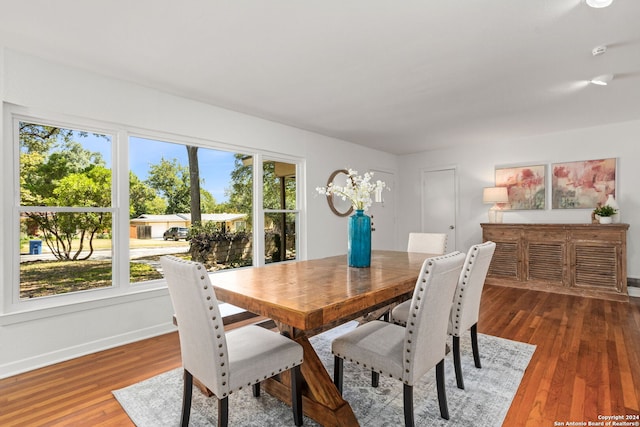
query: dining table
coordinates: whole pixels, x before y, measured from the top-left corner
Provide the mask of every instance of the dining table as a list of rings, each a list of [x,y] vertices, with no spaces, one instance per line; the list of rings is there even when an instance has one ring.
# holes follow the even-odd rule
[[[411,297],[423,262],[431,254],[406,252],[373,250],[371,258],[371,266],[364,268],[349,267],[346,254],[324,258],[268,264],[264,266],[220,271],[210,275],[217,298],[221,301],[273,320],[282,334],[288,336],[303,347],[303,361],[301,368],[303,379],[303,412],[323,426],[355,426],[359,425],[351,406],[342,397],[309,340],[312,336],[352,320],[360,318],[390,305],[404,301]],[[263,390],[291,405],[290,382],[286,371],[277,379],[263,381]]]

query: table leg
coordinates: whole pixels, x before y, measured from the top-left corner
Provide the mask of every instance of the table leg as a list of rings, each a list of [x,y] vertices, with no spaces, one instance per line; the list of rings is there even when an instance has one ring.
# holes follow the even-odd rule
[[[303,389],[303,413],[324,426],[360,426],[348,402],[344,400],[333,383],[331,378],[308,339],[303,333],[293,338],[295,341],[302,345],[304,353],[301,371],[305,383]],[[265,390],[286,403],[291,404],[290,382],[282,378],[280,382],[274,379],[264,381],[263,386]]]

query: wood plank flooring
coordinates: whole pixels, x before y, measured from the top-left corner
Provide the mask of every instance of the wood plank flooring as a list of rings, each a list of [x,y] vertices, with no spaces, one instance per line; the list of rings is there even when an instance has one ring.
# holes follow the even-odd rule
[[[486,285],[483,295],[479,332],[535,344],[537,348],[505,420],[504,426],[552,426],[556,423],[598,421],[598,415],[640,415],[640,298],[633,298],[627,303]],[[177,333],[172,333],[76,359],[9,378],[0,380],[0,426],[129,426],[133,425],[110,392],[114,389],[121,388],[180,366],[180,353]],[[227,327],[236,327],[252,320],[244,319]]]

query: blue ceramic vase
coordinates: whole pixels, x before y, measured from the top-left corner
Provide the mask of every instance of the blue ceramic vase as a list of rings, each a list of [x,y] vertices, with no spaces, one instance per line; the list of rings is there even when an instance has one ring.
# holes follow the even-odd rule
[[[349,266],[361,268],[369,267],[371,262],[371,218],[364,214],[364,210],[356,210],[356,213],[349,218],[348,260]]]

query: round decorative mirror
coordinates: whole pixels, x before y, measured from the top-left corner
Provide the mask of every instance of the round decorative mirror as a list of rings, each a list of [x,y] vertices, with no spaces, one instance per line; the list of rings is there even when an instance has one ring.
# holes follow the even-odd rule
[[[349,201],[343,201],[339,196],[331,195],[327,195],[327,200],[330,208],[333,213],[338,216],[343,217],[350,215],[353,211],[353,207]],[[339,185],[344,186],[348,177],[348,170],[344,169],[333,171],[327,182],[327,187],[335,181],[335,185]]]

